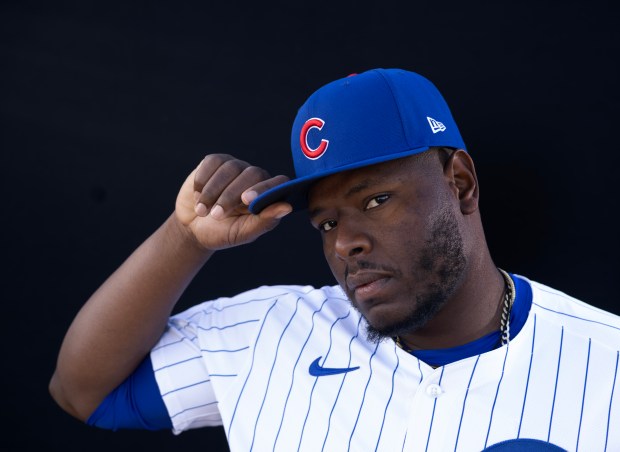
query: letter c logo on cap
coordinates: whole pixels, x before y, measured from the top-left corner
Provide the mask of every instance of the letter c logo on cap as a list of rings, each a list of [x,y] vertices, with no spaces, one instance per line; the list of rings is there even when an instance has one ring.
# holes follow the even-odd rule
[[[302,151],[306,157],[312,160],[317,159],[323,155],[327,149],[330,140],[322,139],[318,147],[312,149],[309,145],[307,139],[310,130],[315,128],[320,131],[326,122],[319,118],[309,118],[304,124],[301,129],[300,138],[300,143]]]

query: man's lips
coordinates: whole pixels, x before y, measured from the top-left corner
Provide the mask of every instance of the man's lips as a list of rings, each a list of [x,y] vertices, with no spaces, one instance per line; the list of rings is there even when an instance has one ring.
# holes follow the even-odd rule
[[[359,272],[354,274],[349,274],[346,279],[347,288],[354,293],[356,301],[361,301],[361,300],[372,296],[382,289],[391,277],[389,274],[377,272]]]

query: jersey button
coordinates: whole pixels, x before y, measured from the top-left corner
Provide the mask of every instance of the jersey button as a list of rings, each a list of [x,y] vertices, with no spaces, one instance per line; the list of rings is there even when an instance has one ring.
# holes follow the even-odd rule
[[[433,398],[436,398],[443,393],[442,389],[439,385],[435,384],[431,384],[427,386],[426,391],[429,396]]]

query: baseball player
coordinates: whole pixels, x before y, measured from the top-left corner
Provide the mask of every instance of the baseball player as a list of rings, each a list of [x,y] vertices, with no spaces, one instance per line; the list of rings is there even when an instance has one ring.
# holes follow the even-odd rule
[[[179,192],[174,213],[101,286],[78,313],[63,342],[49,390],[62,408],[88,424],[104,428],[172,429],[175,433],[206,426],[223,426],[232,451],[343,451],[620,450],[620,318],[537,282],[496,267],[486,244],[478,206],[479,190],[474,164],[444,99],[432,83],[420,75],[399,69],[376,69],[331,82],[314,92],[299,110],[292,128],[291,142],[296,178],[277,177],[228,155],[208,155],[188,177]],[[293,209],[306,209],[311,223],[322,236],[324,254],[338,284],[330,287],[264,286],[233,296],[207,301],[171,317],[173,307],[187,285],[215,251],[248,243],[275,227]]]

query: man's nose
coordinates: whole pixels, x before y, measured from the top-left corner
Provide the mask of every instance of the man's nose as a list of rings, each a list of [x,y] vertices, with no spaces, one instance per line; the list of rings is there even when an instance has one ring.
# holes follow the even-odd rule
[[[344,220],[340,219],[336,229],[337,235],[335,243],[335,254],[339,259],[344,260],[361,255],[368,254],[372,248],[372,241],[369,233],[360,223],[354,219]]]

